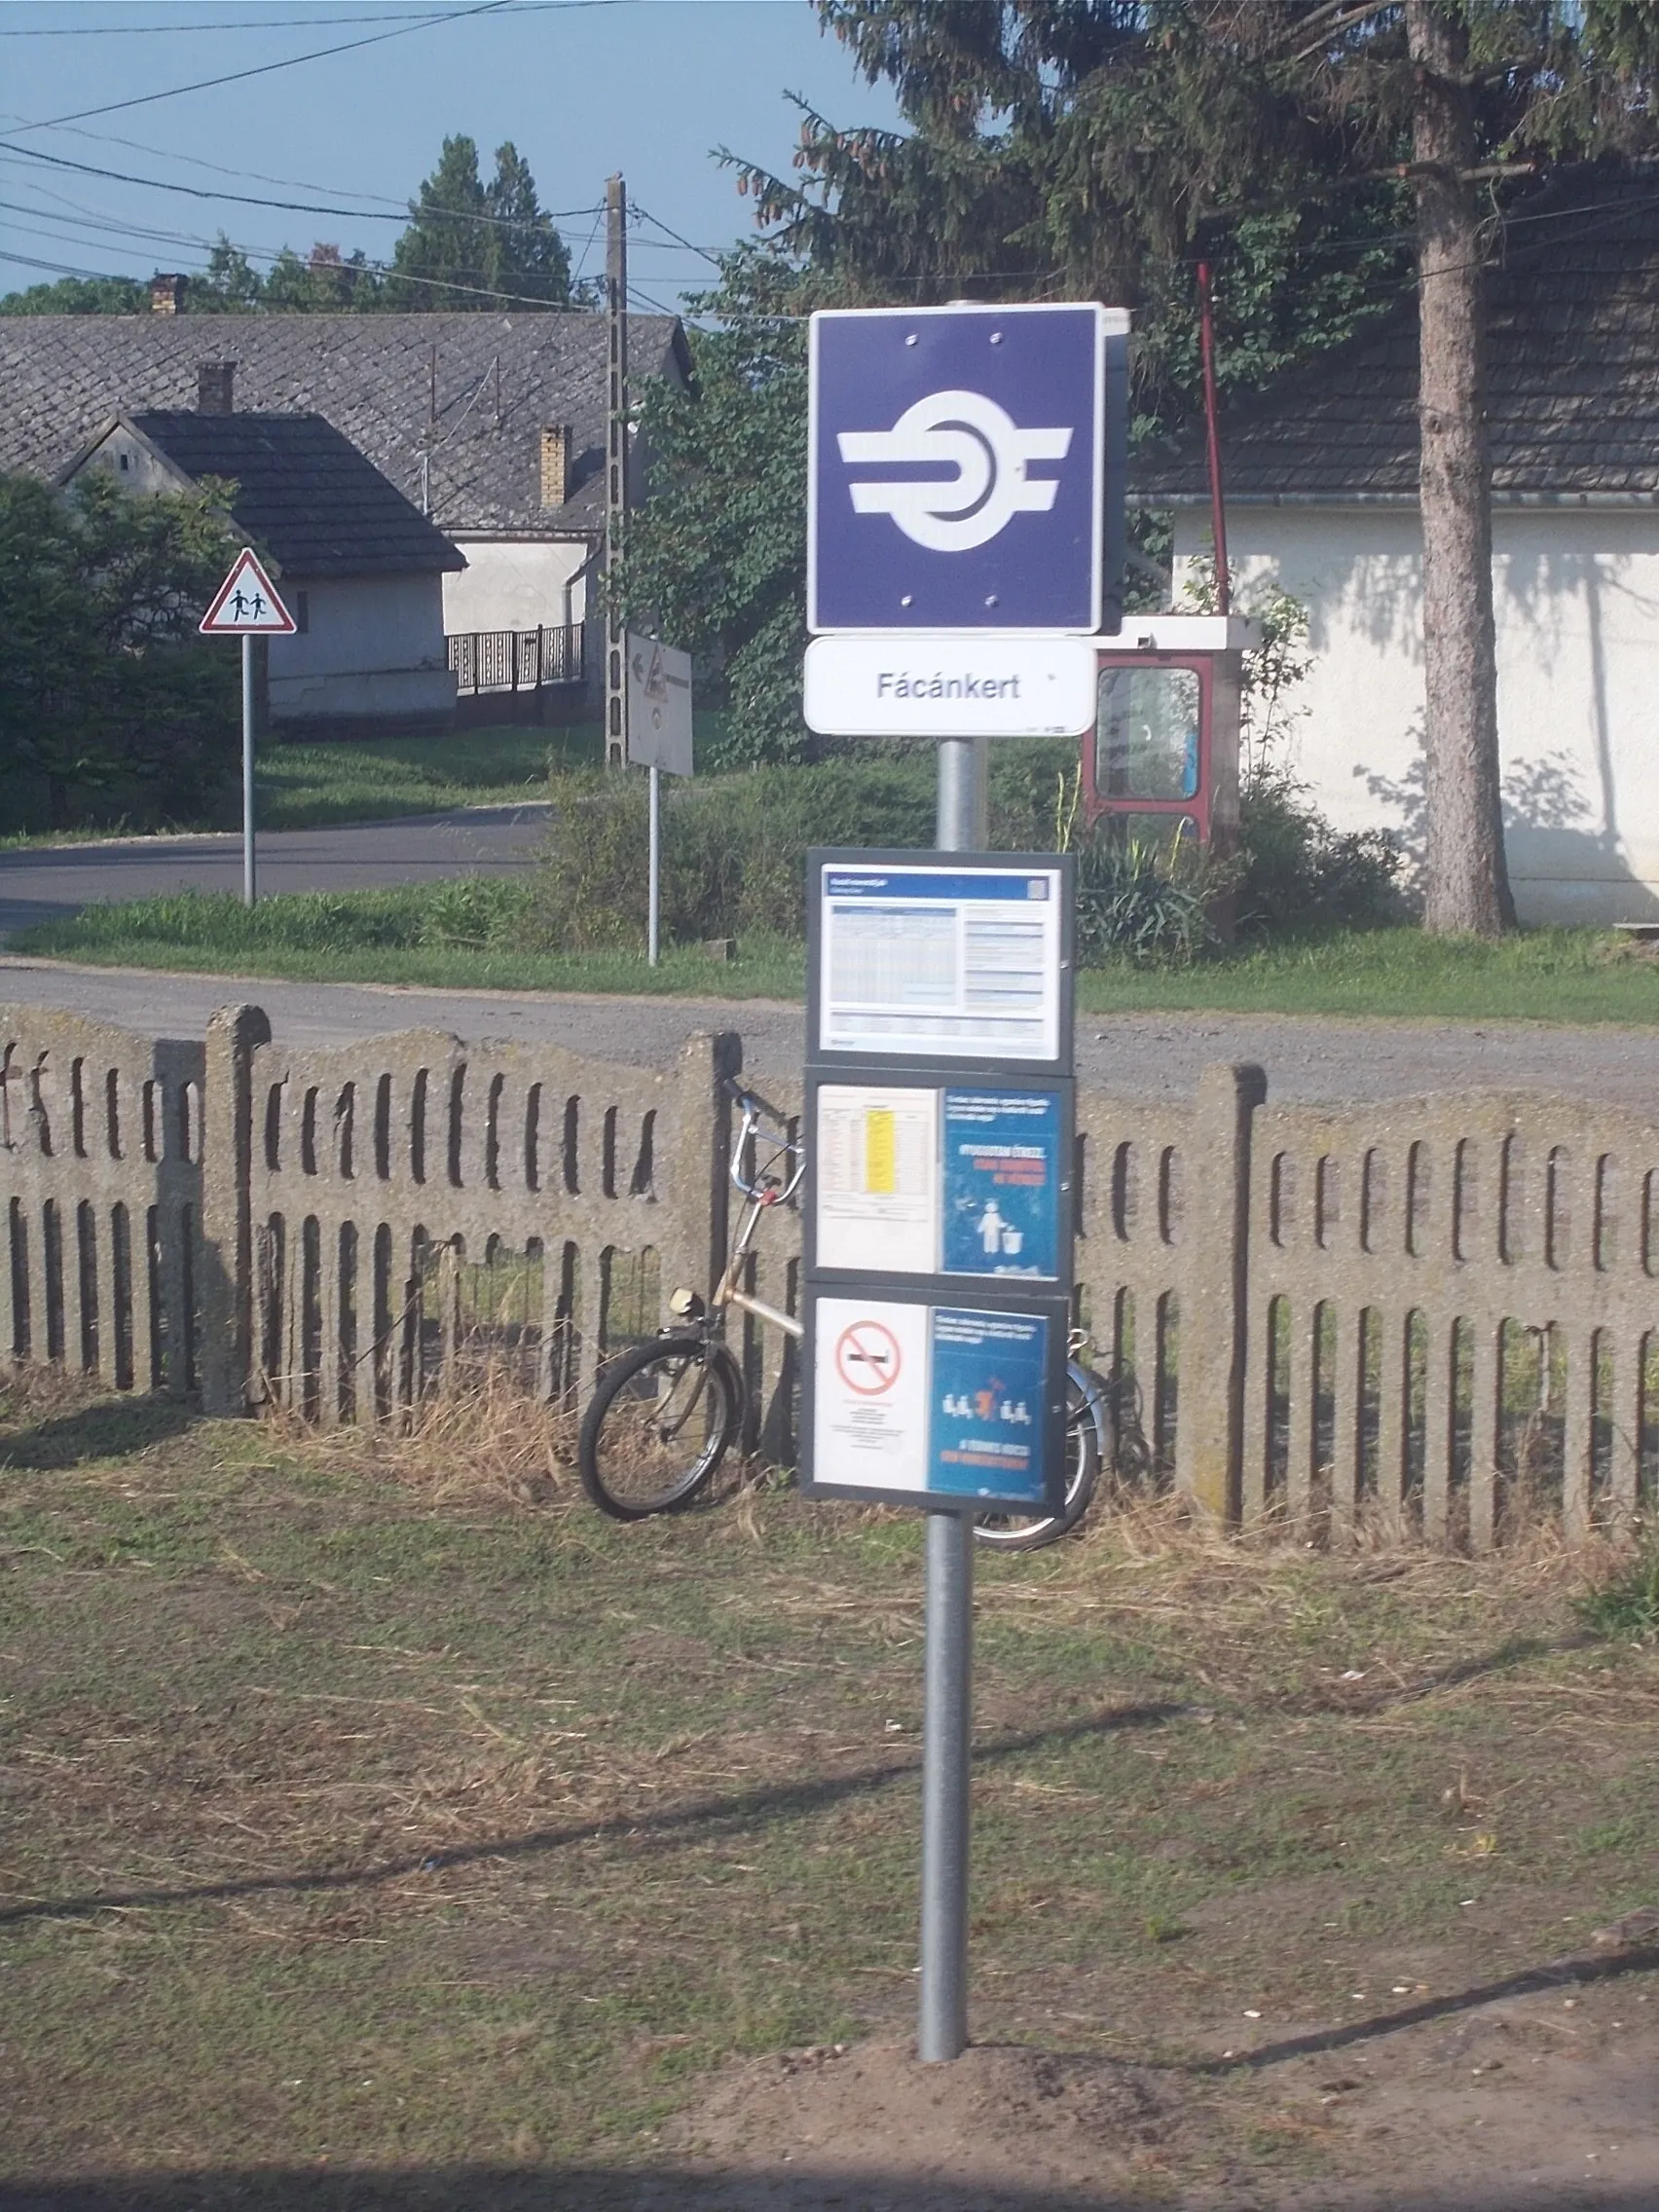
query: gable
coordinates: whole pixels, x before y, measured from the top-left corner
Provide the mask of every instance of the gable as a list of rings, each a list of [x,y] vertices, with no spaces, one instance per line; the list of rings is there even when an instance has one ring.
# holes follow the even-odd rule
[[[128,415],[195,409],[200,365],[209,358],[235,358],[238,411],[321,415],[440,529],[472,533],[592,534],[600,512],[606,429],[608,337],[606,316],[588,310],[540,313],[293,314],[0,317],[0,467],[55,477],[118,410]],[[630,317],[630,362],[635,381],[684,374],[683,340],[678,320],[668,316]],[[545,425],[572,425],[571,494],[562,510],[540,505],[540,432]]]

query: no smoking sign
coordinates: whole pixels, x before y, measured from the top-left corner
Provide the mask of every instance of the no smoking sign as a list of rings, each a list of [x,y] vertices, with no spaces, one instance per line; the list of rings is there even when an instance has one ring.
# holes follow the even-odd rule
[[[849,1389],[861,1396],[875,1397],[889,1392],[898,1382],[904,1362],[897,1337],[884,1323],[871,1319],[862,1319],[843,1329],[835,1345],[835,1366],[839,1377]]]

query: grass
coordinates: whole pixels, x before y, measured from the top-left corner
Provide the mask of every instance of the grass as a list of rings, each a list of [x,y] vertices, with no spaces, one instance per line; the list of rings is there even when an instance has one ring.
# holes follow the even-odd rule
[[[434,735],[308,744],[266,744],[256,758],[256,805],[259,827],[268,830],[306,829],[543,798],[550,766],[578,766],[600,757],[598,724],[550,729],[507,726]],[[0,836],[0,850],[121,838],[146,832],[123,819],[60,831],[19,830]],[[170,832],[239,830],[241,820],[240,783],[199,817],[164,826]]]
[[[673,2119],[732,2057],[906,2029],[913,2002],[921,1561],[918,1521],[757,1492],[675,1520],[620,1530],[572,1498],[563,1423],[484,1393],[412,1437],[311,1436],[286,1423],[202,1423],[164,1402],[99,1400],[51,1376],[14,1381],[0,1400],[0,1962],[6,1982],[0,2175],[64,2182],[94,2171],[490,2165],[542,2172],[651,2162]],[[1215,2130],[1260,2163],[1285,2137],[1285,2081],[1200,2072],[1236,2045],[1356,2018],[1355,1991],[1451,1994],[1552,1958],[1654,1895],[1659,1651],[1587,1636],[1575,1613],[1586,1571],[1545,1541],[1501,1563],[1232,1547],[1151,1508],[1046,1555],[980,1567],[973,1952],[975,2035],[1152,2062],[1214,2101]]]
[[[805,953],[797,942],[770,936],[739,940],[737,959],[719,963],[693,947],[672,947],[654,972],[635,950],[555,955],[517,948],[535,895],[527,886],[486,885],[472,892],[442,885],[344,894],[308,894],[271,898],[250,913],[231,897],[193,894],[87,908],[77,915],[37,925],[13,940],[13,949],[69,959],[164,969],[320,980],[399,982],[439,987],[672,993],[727,998],[802,996]],[[1521,932],[1497,944],[1428,938],[1412,929],[1341,934],[1217,956],[1186,969],[1141,969],[1123,964],[1086,969],[1079,977],[1079,1012],[1201,1011],[1400,1018],[1649,1024],[1659,1017],[1659,966],[1594,929]]]

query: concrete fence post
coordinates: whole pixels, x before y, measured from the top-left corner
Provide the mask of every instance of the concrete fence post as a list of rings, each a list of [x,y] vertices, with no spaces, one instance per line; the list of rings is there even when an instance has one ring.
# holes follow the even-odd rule
[[[1253,1063],[1209,1065],[1200,1076],[1192,1123],[1183,1226],[1184,1264],[1180,1305],[1179,1392],[1176,1451],[1176,1486],[1218,1521],[1235,1522],[1240,1509],[1244,1366],[1248,1303],[1252,1118],[1268,1094],[1265,1072]]]
[[[214,1416],[236,1416],[247,1411],[253,1360],[252,1322],[253,1259],[251,1219],[252,1059],[255,1049],[272,1041],[269,1019],[263,1010],[245,1003],[217,1011],[207,1022],[202,1118],[202,1233],[203,1277],[200,1290],[203,1335],[199,1368],[203,1411]]]
[[[742,1070],[741,1038],[734,1032],[689,1036],[681,1051],[667,1163],[670,1202],[658,1245],[661,1290],[665,1299],[676,1286],[686,1286],[706,1298],[723,1266],[727,1218],[727,1161],[731,1115],[726,1084]]]

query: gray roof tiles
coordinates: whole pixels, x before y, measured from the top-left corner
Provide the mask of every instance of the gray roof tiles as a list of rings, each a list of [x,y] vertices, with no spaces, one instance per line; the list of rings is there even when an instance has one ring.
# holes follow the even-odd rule
[[[1530,208],[1548,220],[1514,225],[1507,262],[1492,276],[1489,410],[1495,498],[1659,498],[1659,175],[1648,174],[1554,190]],[[1285,378],[1253,401],[1223,410],[1220,425],[1225,488],[1230,501],[1416,499],[1419,474],[1417,310],[1415,295],[1383,322]],[[1132,497],[1147,505],[1202,501],[1209,497],[1202,436],[1199,430],[1140,451],[1131,471]]]
[[[238,488],[232,510],[240,529],[271,549],[284,574],[302,576],[456,571],[465,567],[463,556],[343,434],[318,414],[219,414],[144,411],[129,418],[135,429],[188,477],[234,480]]]
[[[525,313],[65,315],[0,317],[0,467],[55,476],[114,414],[193,409],[202,362],[234,359],[238,411],[321,414],[416,505],[423,504],[423,454],[428,457],[431,518],[449,533],[566,534],[595,531],[601,521],[608,361],[606,317],[591,311]],[[632,316],[629,360],[636,380],[681,372],[684,358],[682,327],[671,316]],[[572,490],[564,507],[549,512],[539,505],[539,430],[555,424],[572,424]]]

